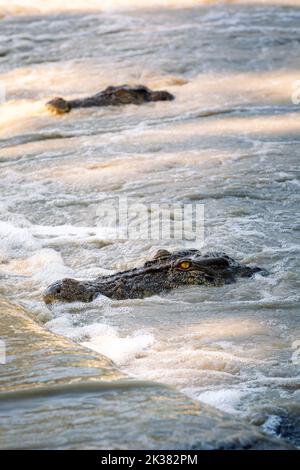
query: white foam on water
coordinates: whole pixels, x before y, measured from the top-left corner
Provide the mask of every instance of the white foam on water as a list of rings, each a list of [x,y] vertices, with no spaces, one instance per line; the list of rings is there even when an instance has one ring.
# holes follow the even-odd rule
[[[29,251],[33,251],[40,248],[41,246],[40,242],[34,238],[29,229],[25,228],[17,227],[10,223],[0,221],[0,237],[1,249],[2,253],[10,257],[14,257],[21,254]]]
[[[122,337],[118,334],[117,330],[107,325],[102,325],[98,324],[96,328],[92,326],[88,327],[88,331],[94,331],[91,340],[83,342],[82,344],[110,358],[119,366],[123,366],[134,358],[138,357],[138,355],[152,346],[154,342],[154,338],[152,334],[140,332],[135,332],[133,335]]]
[[[74,277],[74,271],[70,268],[66,266],[60,253],[52,249],[42,249],[36,251],[32,256],[26,257],[14,258],[9,261],[5,258],[5,254],[3,254],[5,263],[3,263],[0,270],[2,274],[9,276],[21,276],[29,278],[36,284],[40,285],[42,288],[58,279],[66,277]],[[36,244],[29,245],[31,249]],[[25,233],[25,239],[28,240]],[[22,251],[24,251],[24,247],[22,247]],[[0,260],[1,258],[1,251],[0,253]]]
[[[44,244],[50,243],[59,246],[66,244],[75,242],[79,245],[86,242],[101,242],[105,243],[115,236],[115,232],[114,229],[106,226],[78,226],[64,224],[56,226],[52,226],[32,225],[31,231],[34,236],[42,239]]]
[[[280,416],[274,415],[270,415],[262,426],[262,430],[268,434],[271,435],[275,436],[278,435],[278,429],[280,425],[282,420]]]
[[[299,365],[300,367],[300,340],[297,340],[292,343],[292,348],[293,352],[291,358],[291,362],[296,365]]]
[[[119,366],[123,366],[153,345],[155,341],[154,336],[150,333],[146,331],[136,331],[130,335],[123,336],[116,327],[103,323],[95,323],[84,326],[78,326],[74,325],[74,319],[71,314],[66,314],[56,318],[47,323],[47,327],[54,332],[68,337],[75,341],[80,342],[80,344],[106,356],[113,360]]]
[[[237,413],[237,409],[244,395],[243,391],[239,389],[222,389],[218,390],[206,391],[200,394],[196,397],[201,401],[221,410],[230,413],[235,414]]]
[[[32,276],[33,280],[46,285],[60,278],[69,277],[74,277],[74,271],[70,268],[65,265],[61,254],[56,251],[52,249],[43,249],[38,252],[34,255],[26,260],[28,265],[28,271]]]
[[[35,118],[41,119],[42,115],[47,116],[47,112],[45,106],[43,102],[39,101],[12,100],[4,104],[0,104],[1,108],[0,123],[1,133],[1,137],[5,137],[9,135],[13,130],[20,132],[30,128],[36,122]]]

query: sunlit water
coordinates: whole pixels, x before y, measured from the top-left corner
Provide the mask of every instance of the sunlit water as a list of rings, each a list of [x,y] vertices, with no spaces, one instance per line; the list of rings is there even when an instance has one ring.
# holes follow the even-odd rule
[[[188,9],[167,9],[77,14],[73,12],[47,15],[6,17],[1,18],[0,85],[6,89],[6,102],[1,106],[0,125],[1,204],[0,241],[0,294],[30,309],[45,327],[111,358],[121,370],[133,377],[153,380],[173,385],[187,395],[253,422],[271,434],[284,436],[299,445],[300,379],[299,274],[299,105],[292,104],[293,83],[300,78],[300,9],[275,6],[211,5]],[[240,260],[267,268],[271,274],[219,288],[194,287],[140,300],[114,301],[101,297],[88,305],[55,306],[51,313],[43,304],[40,293],[50,282],[63,277],[90,278],[140,265],[163,246],[173,248],[189,245],[188,241],[115,241],[101,223],[96,226],[98,204],[113,196],[127,196],[138,202],[155,203],[199,202],[205,205],[205,250],[222,250]],[[58,118],[47,114],[43,103],[53,96],[75,97],[92,94],[109,84],[142,83],[156,89],[166,88],[176,96],[176,101],[151,103],[146,106],[79,110]]]

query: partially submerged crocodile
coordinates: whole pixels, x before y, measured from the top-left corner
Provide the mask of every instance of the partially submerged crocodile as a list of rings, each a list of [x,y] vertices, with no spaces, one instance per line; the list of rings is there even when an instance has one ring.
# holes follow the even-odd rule
[[[73,108],[97,107],[104,106],[133,104],[138,105],[152,101],[169,101],[174,99],[174,96],[170,93],[164,90],[158,91],[154,91],[142,85],[131,87],[127,85],[121,86],[109,86],[104,90],[92,96],[80,99],[69,100],[59,97],[53,99],[46,103],[46,106],[48,110],[56,114],[62,114],[70,112]]]
[[[183,286],[192,285],[219,286],[235,282],[237,277],[250,277],[256,273],[267,274],[264,270],[256,266],[247,266],[236,261],[223,253],[210,253],[202,254],[197,250],[193,249],[177,251],[172,253],[164,249],[158,251],[152,260],[146,262],[143,266],[108,276],[102,276],[90,281],[80,281],[68,278],[55,282],[45,290],[43,297],[46,304],[50,304],[55,301],[70,302],[80,301],[85,302],[91,302],[100,294],[116,300],[134,298],[142,298],[154,295]]]

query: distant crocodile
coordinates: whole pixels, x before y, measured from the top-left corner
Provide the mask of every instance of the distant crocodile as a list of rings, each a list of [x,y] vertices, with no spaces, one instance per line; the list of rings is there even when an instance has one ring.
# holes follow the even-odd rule
[[[81,281],[66,278],[55,282],[45,290],[43,297],[46,304],[50,304],[55,301],[68,302],[91,302],[100,294],[116,300],[135,298],[142,298],[158,294],[183,286],[194,285],[219,286],[235,282],[237,277],[250,277],[256,273],[266,274],[266,271],[258,267],[241,264],[223,253],[214,252],[202,254],[197,250],[193,249],[177,251],[172,253],[161,248],[156,254],[152,260],[146,262],[143,266],[108,276],[102,276],[90,281]]]
[[[92,96],[80,99],[69,100],[59,97],[53,99],[46,103],[47,109],[53,113],[58,114],[62,114],[70,112],[73,108],[97,107],[115,105],[113,106],[120,105],[132,104],[139,105],[147,102],[156,101],[169,101],[175,98],[172,94],[167,91],[162,90],[160,91],[153,91],[146,87],[141,85],[131,87],[127,85],[121,86],[109,86],[104,90]]]

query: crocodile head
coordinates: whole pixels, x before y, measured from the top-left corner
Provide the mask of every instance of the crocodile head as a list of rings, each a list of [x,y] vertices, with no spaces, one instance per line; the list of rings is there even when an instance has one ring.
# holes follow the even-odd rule
[[[53,114],[61,114],[68,113],[71,109],[69,102],[65,100],[66,99],[60,97],[56,97],[46,103],[46,108]]]
[[[108,276],[103,276],[91,281],[79,281],[72,279],[65,279],[55,282],[46,289],[43,296],[45,303],[50,304],[55,301],[68,302],[89,302],[101,294],[114,299],[142,298],[154,295],[183,286],[202,285],[220,286],[224,284],[235,282],[237,277],[249,277],[258,272],[265,273],[262,269],[241,264],[223,253],[208,253],[203,255],[197,250],[183,250],[172,253],[166,250],[159,250],[152,260],[147,261],[142,267],[133,269]]]
[[[52,284],[44,291],[43,295],[43,299],[46,304],[50,304],[55,301],[66,302],[74,302],[78,301],[83,302],[89,302],[93,300],[96,296],[94,287],[92,283],[87,282],[83,282],[70,278],[66,278],[61,280],[57,281]]]

